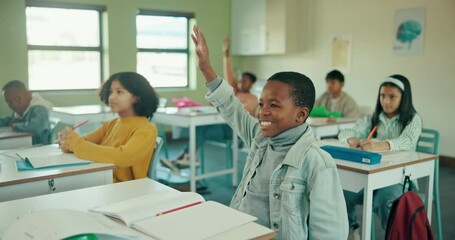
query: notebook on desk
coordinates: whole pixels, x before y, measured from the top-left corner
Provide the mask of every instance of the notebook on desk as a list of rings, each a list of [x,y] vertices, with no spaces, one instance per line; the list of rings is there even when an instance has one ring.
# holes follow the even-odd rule
[[[191,192],[181,192],[165,190],[158,192],[90,209],[91,212],[100,213],[120,220],[128,226],[152,237],[156,239],[206,239],[236,228],[256,220],[257,218],[213,201],[205,201],[203,197],[197,193]]]
[[[68,153],[64,153],[59,149],[57,145],[46,145],[44,146],[34,147],[23,149],[19,149],[7,152],[8,156],[16,156],[16,166],[19,171],[22,171],[38,169],[51,168],[71,166],[84,165],[91,163],[91,161],[79,159],[74,154]]]

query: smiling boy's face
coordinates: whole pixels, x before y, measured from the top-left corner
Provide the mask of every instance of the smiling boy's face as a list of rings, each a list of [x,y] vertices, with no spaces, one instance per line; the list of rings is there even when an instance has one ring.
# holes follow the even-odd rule
[[[296,106],[295,102],[291,95],[291,90],[288,84],[280,81],[271,81],[267,81],[267,82],[262,91],[259,103],[258,117],[260,122],[262,132],[265,137],[273,137],[291,128],[298,126],[304,122],[308,114],[308,109],[305,107]]]

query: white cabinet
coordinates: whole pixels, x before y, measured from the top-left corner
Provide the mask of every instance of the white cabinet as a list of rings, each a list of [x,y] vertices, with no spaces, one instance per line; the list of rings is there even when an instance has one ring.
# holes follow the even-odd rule
[[[301,41],[304,29],[304,17],[302,12],[303,6],[302,1],[298,0],[232,0],[231,25],[231,55],[251,55],[282,54],[292,52],[297,52],[303,50],[303,44]]]

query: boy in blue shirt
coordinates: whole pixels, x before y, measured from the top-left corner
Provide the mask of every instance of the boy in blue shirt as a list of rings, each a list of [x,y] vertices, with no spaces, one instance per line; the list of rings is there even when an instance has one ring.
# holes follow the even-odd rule
[[[231,202],[231,207],[256,217],[259,223],[276,231],[277,235],[276,239],[347,239],[348,231],[348,223],[346,207],[335,163],[329,154],[318,147],[315,142],[314,134],[309,126],[305,122],[313,106],[315,95],[314,86],[310,79],[302,74],[294,72],[279,72],[269,78],[261,94],[257,118],[251,116],[234,94],[232,87],[225,81],[217,76],[210,63],[208,49],[205,39],[199,28],[194,27],[193,41],[196,47],[199,68],[203,74],[209,91],[206,97],[218,110],[229,125],[235,130],[250,149],[243,173],[242,179]]]
[[[21,132],[28,132],[33,134],[32,140],[33,144],[50,144],[50,132],[49,111],[48,109],[52,107],[51,103],[45,100],[36,94],[32,94],[26,87],[24,83],[18,80],[12,80],[5,85],[2,90],[5,100],[8,105],[13,111],[13,115],[0,118],[0,126],[10,126],[14,131]]]

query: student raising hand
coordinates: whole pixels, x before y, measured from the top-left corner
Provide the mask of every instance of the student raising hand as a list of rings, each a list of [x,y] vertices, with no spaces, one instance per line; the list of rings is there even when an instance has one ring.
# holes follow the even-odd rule
[[[201,30],[197,26],[193,26],[193,33],[191,36],[192,39],[196,49],[198,67],[203,74],[207,82],[211,82],[217,78],[217,75],[213,69],[210,62],[209,55],[209,50],[204,36]]]

